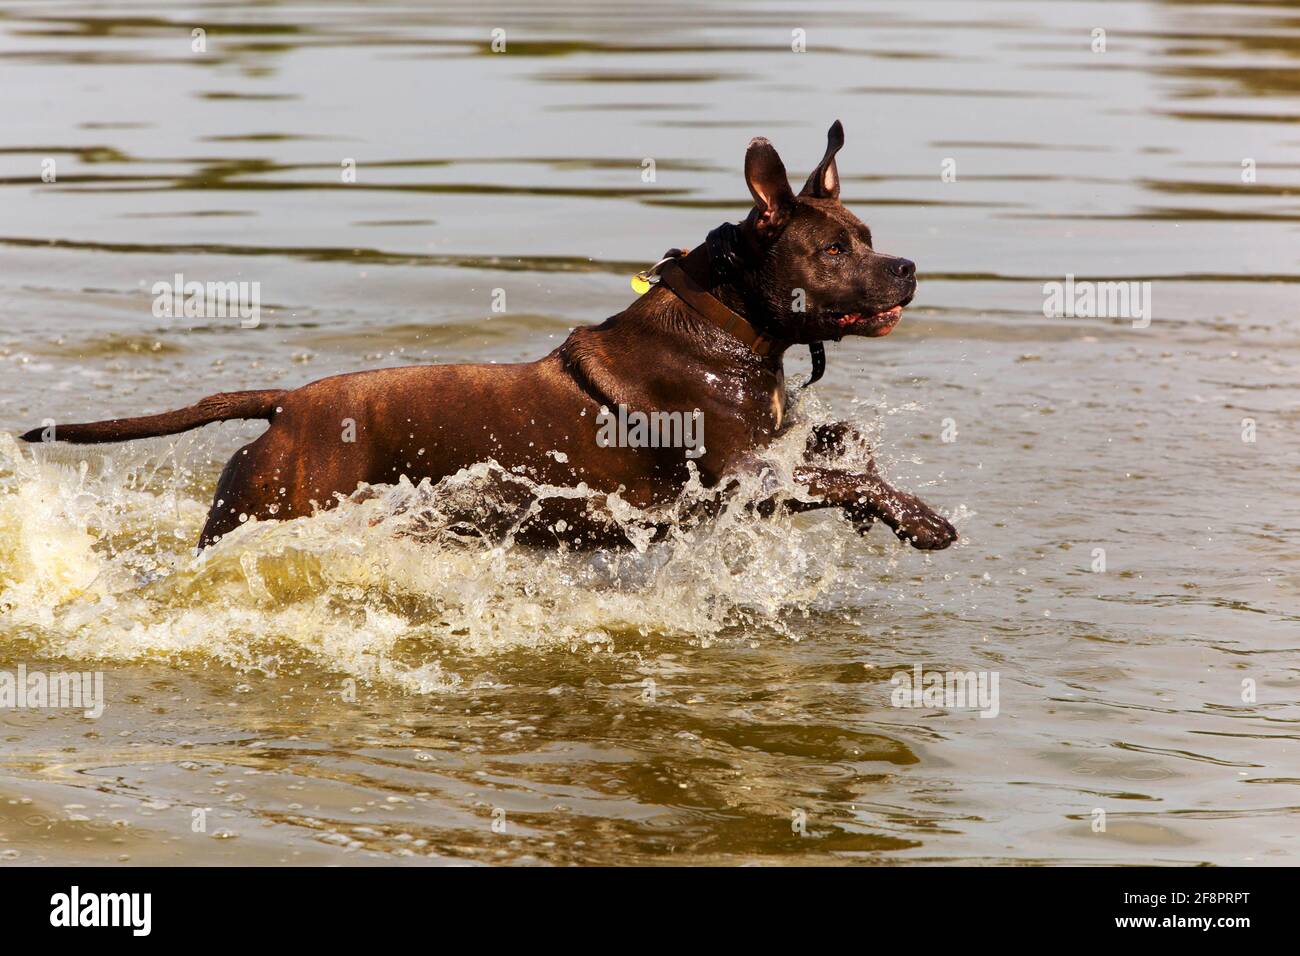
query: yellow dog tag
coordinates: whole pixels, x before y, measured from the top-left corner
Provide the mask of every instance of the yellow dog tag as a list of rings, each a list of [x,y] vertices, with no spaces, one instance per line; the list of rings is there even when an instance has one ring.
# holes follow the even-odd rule
[[[631,287],[637,295],[644,295],[652,286],[650,280],[651,276],[658,276],[660,270],[664,264],[675,258],[682,257],[688,253],[689,249],[673,249],[662,259],[649,269],[636,274],[631,279]]]

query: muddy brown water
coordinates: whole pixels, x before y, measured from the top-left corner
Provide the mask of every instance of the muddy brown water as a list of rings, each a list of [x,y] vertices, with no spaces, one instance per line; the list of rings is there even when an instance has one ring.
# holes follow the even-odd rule
[[[1300,12],[1294,6],[1165,2],[819,3],[617,5],[199,4],[192,22],[165,4],[0,4],[0,309],[0,672],[102,672],[106,707],[97,720],[66,708],[0,709],[0,856],[5,862],[252,863],[1296,863],[1300,823],[1298,474],[1300,459],[1300,102]],[[247,527],[199,561],[192,548],[221,463],[257,426],[224,425],[169,439],[96,449],[21,448],[8,436],[46,420],[81,420],[172,408],[217,390],[296,385],[335,372],[399,363],[528,360],[628,302],[630,273],[747,209],[740,162],[749,136],[769,135],[799,178],[816,162],[831,119],[844,120],[843,198],[872,225],[879,247],[919,263],[920,294],[892,336],[831,345],[827,378],[796,405],[800,423],[849,417],[878,435],[887,472],[955,517],[962,542],[929,557],[825,515],[758,523],[740,515],[630,555],[588,557],[415,540],[390,529],[430,492],[405,486],[358,506],[286,525]],[[259,282],[262,320],[155,318],[152,287],[180,273],[190,280]],[[1126,316],[1044,317],[1044,283],[1078,280],[1150,282],[1150,324]],[[894,676],[915,669],[997,675],[997,710],[893,706]]]

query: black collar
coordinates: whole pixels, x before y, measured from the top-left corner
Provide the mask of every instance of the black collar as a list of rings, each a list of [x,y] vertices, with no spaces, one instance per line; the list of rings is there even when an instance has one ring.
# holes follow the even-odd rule
[[[759,331],[743,316],[731,309],[692,278],[675,258],[663,264],[659,273],[660,284],[672,291],[677,298],[699,315],[729,335],[741,341],[756,355],[763,357],[769,355],[774,346],[788,347],[789,343],[783,343]]]
[[[747,320],[728,309],[714,297],[697,287],[687,287],[684,272],[674,271],[669,287],[686,303],[711,321],[740,338],[757,354],[766,355],[772,344],[778,341],[775,337],[757,331]],[[738,224],[725,222],[708,233],[704,244],[707,255],[707,266],[714,279],[743,288],[745,280],[745,270],[741,253],[745,240]],[[812,366],[810,379],[802,387],[812,385],[824,375],[826,364],[824,342],[809,343]],[[733,317],[725,325],[717,319],[719,308]],[[717,306],[701,301],[700,295],[709,297]],[[745,330],[752,331],[755,335],[744,335]]]

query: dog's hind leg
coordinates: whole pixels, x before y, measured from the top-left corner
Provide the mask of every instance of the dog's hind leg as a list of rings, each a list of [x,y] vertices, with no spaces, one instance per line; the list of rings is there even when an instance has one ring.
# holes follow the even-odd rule
[[[218,480],[213,502],[198,543],[198,550],[206,548],[249,519],[254,518],[265,520],[298,516],[287,508],[281,489],[292,486],[292,476],[283,473],[283,458],[275,452],[275,440],[271,431],[237,451],[226,464]]]

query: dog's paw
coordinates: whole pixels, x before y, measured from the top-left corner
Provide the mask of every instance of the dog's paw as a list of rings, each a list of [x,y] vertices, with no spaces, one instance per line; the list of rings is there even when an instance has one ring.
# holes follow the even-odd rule
[[[941,550],[948,547],[958,539],[958,533],[953,525],[936,512],[922,506],[920,509],[910,511],[895,530],[896,537],[920,550]]]

